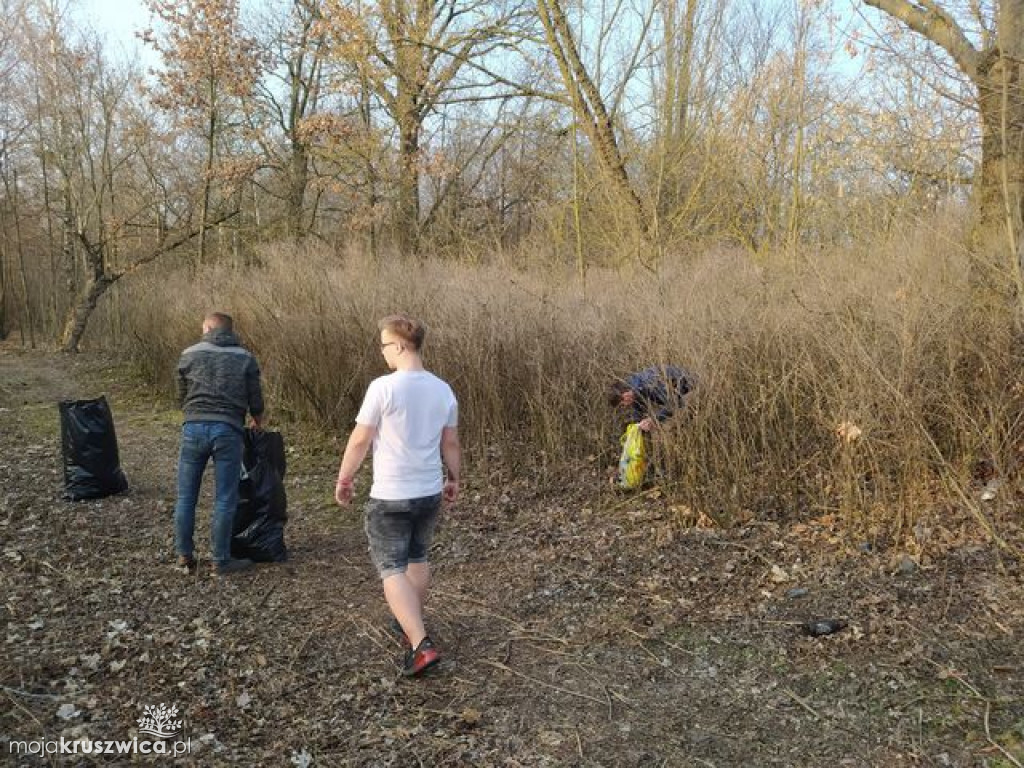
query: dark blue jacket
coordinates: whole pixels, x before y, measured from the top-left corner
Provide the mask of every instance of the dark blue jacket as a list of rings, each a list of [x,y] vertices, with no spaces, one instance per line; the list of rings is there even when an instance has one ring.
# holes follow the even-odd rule
[[[684,397],[693,389],[695,382],[693,375],[677,366],[666,365],[664,366],[653,366],[629,375],[625,380],[626,385],[635,393],[635,399],[631,407],[631,420],[639,421],[651,416],[660,422],[672,415],[676,409],[684,404]]]

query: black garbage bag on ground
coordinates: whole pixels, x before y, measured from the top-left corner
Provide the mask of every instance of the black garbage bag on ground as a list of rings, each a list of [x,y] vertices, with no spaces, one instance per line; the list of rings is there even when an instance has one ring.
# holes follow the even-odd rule
[[[242,531],[234,535],[232,541],[232,556],[238,558],[246,558],[259,562],[284,562],[287,558],[287,550],[284,538],[284,530],[285,522],[266,516],[258,518]]]
[[[260,562],[278,562],[286,560],[287,552],[284,540],[284,526],[287,519],[287,500],[283,482],[286,471],[286,462],[283,438],[280,432],[246,429],[242,476],[239,491],[239,502],[233,522],[232,557],[251,559]]]
[[[119,461],[119,454],[112,414],[105,396],[94,399],[61,401],[59,405],[61,428],[61,438],[65,488],[64,497],[71,501],[99,498],[123,492],[129,487]]]

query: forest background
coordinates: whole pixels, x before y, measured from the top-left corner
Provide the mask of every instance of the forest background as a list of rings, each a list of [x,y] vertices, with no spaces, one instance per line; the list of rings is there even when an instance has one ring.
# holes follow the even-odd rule
[[[375,341],[375,319],[400,308],[429,325],[429,365],[455,385],[470,459],[481,470],[510,443],[535,471],[558,473],[569,462],[613,455],[616,436],[601,397],[609,377],[652,363],[680,363],[696,371],[702,384],[685,417],[671,422],[661,443],[664,490],[719,523],[829,511],[858,533],[898,538],[957,509],[999,541],[999,522],[978,502],[972,483],[1013,478],[1022,446],[1021,325],[1024,314],[1021,232],[1024,159],[1024,1],[790,0],[412,1],[283,0],[241,8],[231,0],[148,0],[151,26],[139,33],[148,54],[126,61],[61,3],[3,0],[0,31],[0,334],[28,347],[110,350],[131,358],[154,386],[169,392],[174,361],[209,308],[230,312],[263,365],[275,419],[346,431],[368,379],[382,372]]]

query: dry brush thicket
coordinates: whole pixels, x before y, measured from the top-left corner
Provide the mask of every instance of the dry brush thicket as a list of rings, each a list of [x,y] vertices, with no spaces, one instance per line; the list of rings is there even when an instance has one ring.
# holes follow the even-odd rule
[[[462,423],[473,461],[479,465],[505,443],[515,443],[523,472],[569,472],[577,460],[614,462],[617,432],[602,393],[610,377],[652,362],[678,362],[696,371],[701,384],[685,415],[667,423],[658,444],[664,489],[722,523],[751,516],[777,518],[837,511],[854,529],[881,536],[904,534],[920,519],[972,507],[983,526],[991,523],[974,501],[977,472],[1013,472],[1022,438],[1018,342],[1006,317],[977,303],[969,253],[956,245],[962,233],[949,222],[857,248],[758,259],[725,248],[665,267],[659,275],[592,270],[584,287],[570,270],[503,265],[469,266],[421,261],[386,264],[303,249],[269,248],[259,269],[205,269],[189,277],[174,269],[122,289],[115,305],[122,315],[97,322],[89,343],[126,348],[157,387],[167,390],[179,350],[196,338],[200,313],[214,307],[231,312],[264,365],[273,409],[280,424],[297,418],[339,434],[348,429],[368,380],[384,371],[376,345],[376,318],[399,309],[423,318],[430,327],[426,356],[431,367],[452,382],[462,402]]]

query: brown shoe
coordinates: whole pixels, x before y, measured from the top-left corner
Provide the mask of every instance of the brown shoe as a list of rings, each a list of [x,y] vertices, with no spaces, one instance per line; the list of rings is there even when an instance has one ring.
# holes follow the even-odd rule
[[[193,572],[196,568],[197,564],[195,559],[191,556],[179,555],[177,559],[177,567],[187,572]]]

